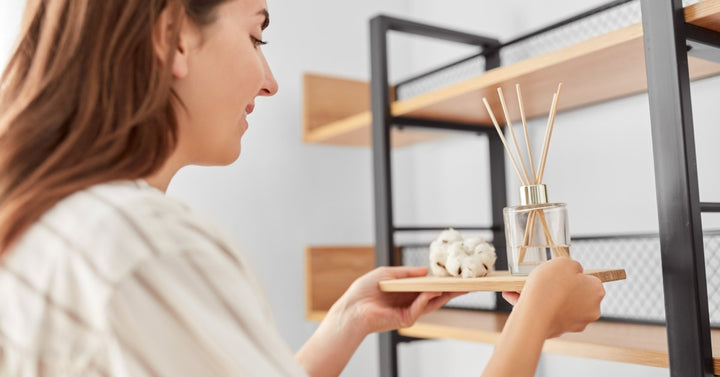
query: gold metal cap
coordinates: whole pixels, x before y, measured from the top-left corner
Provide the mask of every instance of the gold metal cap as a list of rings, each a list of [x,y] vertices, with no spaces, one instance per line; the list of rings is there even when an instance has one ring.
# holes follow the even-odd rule
[[[538,185],[521,185],[520,190],[521,206],[531,205],[544,204],[548,203],[547,194],[547,190],[546,185],[542,184]]]

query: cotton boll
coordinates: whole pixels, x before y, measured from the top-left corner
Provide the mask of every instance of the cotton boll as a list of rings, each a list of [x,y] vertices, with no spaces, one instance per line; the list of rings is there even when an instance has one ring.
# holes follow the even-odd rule
[[[431,271],[434,276],[449,276],[446,270],[446,263],[448,255],[448,248],[449,244],[441,241],[443,240],[436,240],[431,243],[430,248],[430,252],[429,256],[430,262],[430,267]]]
[[[429,256],[430,262],[430,267],[431,271],[434,276],[450,276],[446,269],[446,266],[448,255],[450,245],[456,242],[462,241],[462,235],[457,231],[451,228],[441,232],[435,240],[431,243]]]
[[[483,237],[482,237],[476,236],[478,237],[473,237],[466,239],[463,241],[465,245],[469,250],[473,251],[479,245],[487,244],[487,243]]]
[[[438,263],[434,263],[430,265],[430,272],[431,272],[433,276],[450,276],[450,275],[445,268],[445,264],[444,263],[441,267]]]
[[[488,243],[484,243],[480,244],[477,244],[474,248],[470,249],[472,250],[474,254],[483,254],[481,253],[495,254],[495,248],[491,245]]]
[[[450,243],[463,240],[462,236],[460,232],[452,228],[448,228],[450,229],[445,230],[440,233],[436,239],[436,241],[440,241],[444,243]]]
[[[466,247],[462,241],[457,241],[450,244],[447,249],[448,254],[448,258],[453,257],[462,257],[466,256],[471,255],[471,251]]]
[[[446,276],[452,276],[447,272],[445,264],[440,265],[436,262],[437,263],[431,263],[430,265],[430,269],[433,276],[445,277]]]
[[[463,259],[470,255],[470,252],[461,241],[457,241],[450,244],[448,248],[448,254],[446,264],[446,269],[450,275],[455,276],[461,276],[462,272],[461,265]]]
[[[464,258],[461,263],[461,269],[462,271],[461,276],[464,278],[469,278],[482,277],[487,275],[491,270],[488,265],[485,264],[485,254],[473,254],[475,255],[468,256]]]
[[[485,252],[474,254],[474,256],[478,257],[478,258],[488,271],[489,272],[495,271],[494,270],[494,266],[496,259],[496,255],[493,247],[493,249],[489,252]]]
[[[460,256],[456,256],[448,257],[446,264],[446,269],[449,274],[453,276],[461,276],[462,272],[462,261],[466,256]]]

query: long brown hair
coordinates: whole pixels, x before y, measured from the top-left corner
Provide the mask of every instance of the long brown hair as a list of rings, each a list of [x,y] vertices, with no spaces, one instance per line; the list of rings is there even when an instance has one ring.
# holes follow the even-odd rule
[[[45,212],[68,195],[96,184],[116,180],[142,178],[158,170],[174,149],[177,141],[177,123],[173,109],[174,95],[171,88],[172,79],[168,62],[172,62],[172,50],[164,63],[156,54],[153,39],[155,25],[164,9],[170,10],[178,22],[184,17],[201,26],[213,22],[215,7],[224,0],[28,0],[17,45],[0,80],[0,255]],[[176,41],[179,31],[174,29],[172,41]]]

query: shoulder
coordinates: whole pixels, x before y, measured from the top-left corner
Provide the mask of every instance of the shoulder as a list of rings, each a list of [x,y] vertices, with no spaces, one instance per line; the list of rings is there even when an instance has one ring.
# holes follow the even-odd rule
[[[89,265],[108,282],[117,282],[143,262],[165,255],[193,253],[229,253],[236,257],[234,245],[212,225],[196,216],[183,204],[165,196],[162,192],[151,187],[142,181],[125,181],[97,185],[78,192],[62,200],[42,217],[23,237],[11,254],[25,254],[30,258],[43,259],[53,253],[52,258],[84,259],[84,263]]]
[[[253,278],[238,266],[242,261],[236,247],[212,225],[196,216],[183,205],[141,182],[118,182],[94,186],[65,198],[44,215],[25,233],[0,266],[0,292],[9,305],[0,309],[0,333],[17,342],[17,349],[37,349],[38,355],[47,363],[70,365],[85,359],[78,356],[78,350],[90,350],[100,348],[106,336],[110,310],[108,306],[119,293],[130,291],[139,278],[146,278],[144,282],[162,297],[175,297],[181,293],[173,283],[186,281],[199,291],[203,281],[219,287],[230,280],[239,281],[243,277],[248,290],[254,289]],[[128,296],[134,300],[144,296],[132,294]]]

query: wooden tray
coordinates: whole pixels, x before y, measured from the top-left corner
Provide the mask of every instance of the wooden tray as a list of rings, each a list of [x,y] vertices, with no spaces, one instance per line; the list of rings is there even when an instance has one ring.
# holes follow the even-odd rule
[[[509,291],[520,291],[525,283],[527,276],[517,275],[512,275],[507,271],[496,271],[484,277],[475,278],[441,277],[427,276],[423,277],[399,279],[383,281],[379,283],[381,290],[387,292],[461,292],[492,291],[496,292]],[[627,277],[624,269],[602,269],[600,270],[587,270],[583,273],[598,277],[604,282],[623,280]]]

